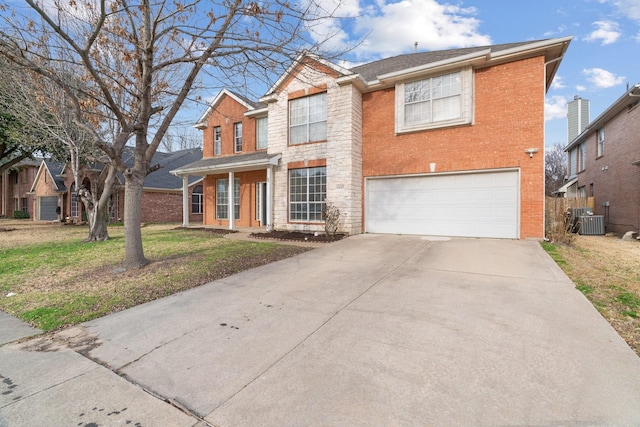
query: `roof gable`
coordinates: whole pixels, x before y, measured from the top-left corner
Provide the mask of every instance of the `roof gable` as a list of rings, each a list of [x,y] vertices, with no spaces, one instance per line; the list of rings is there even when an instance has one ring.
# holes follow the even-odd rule
[[[43,179],[44,175],[48,174],[54,187],[54,190],[59,191],[65,191],[66,187],[63,176],[65,164],[50,159],[46,159],[41,162],[31,187],[30,192],[35,192],[36,186],[40,179]]]
[[[207,109],[194,126],[195,128],[202,129],[206,128],[207,124],[207,120],[220,103],[225,97],[229,97],[237,102],[247,108],[248,112],[265,107],[260,103],[252,101],[245,97],[227,89],[222,89],[210,104]]]
[[[316,55],[304,52],[292,63],[276,82],[267,92],[267,93],[261,100],[267,100],[270,96],[279,92],[290,83],[289,82],[297,77],[302,69],[306,67],[312,67],[326,74],[331,75],[335,78],[346,75],[354,74],[349,70],[322,58]]]

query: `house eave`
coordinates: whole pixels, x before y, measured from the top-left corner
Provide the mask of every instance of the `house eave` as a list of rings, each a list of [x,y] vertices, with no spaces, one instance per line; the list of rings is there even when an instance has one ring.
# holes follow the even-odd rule
[[[456,68],[475,64],[479,64],[486,61],[491,52],[490,48],[480,51],[440,61],[430,63],[415,67],[405,69],[377,76],[376,80],[371,82],[370,87],[375,83],[384,85],[398,81],[417,77],[446,69]]]
[[[239,172],[263,169],[274,166],[277,166],[282,154],[276,154],[262,159],[239,161],[234,162],[231,155],[228,162],[219,164],[196,167],[186,167],[170,171],[171,174],[182,177],[186,175],[207,176],[205,175],[219,174],[231,172]]]

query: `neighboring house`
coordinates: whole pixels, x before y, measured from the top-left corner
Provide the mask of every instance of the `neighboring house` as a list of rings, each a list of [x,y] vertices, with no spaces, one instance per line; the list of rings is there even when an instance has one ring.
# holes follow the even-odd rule
[[[265,226],[269,229],[323,231],[322,211],[329,202],[341,209],[340,231],[355,234],[363,232],[510,238],[542,238],[544,234],[544,98],[571,39],[565,38],[401,55],[347,69],[310,54],[301,55],[257,104],[226,89],[219,93],[195,126],[203,131],[203,159],[172,171],[186,180],[193,175],[204,177],[204,224],[208,226]]]
[[[640,183],[640,84],[636,84],[587,126],[585,130],[566,146],[569,177],[567,195],[573,195],[577,197],[594,197],[594,214],[604,216],[606,231],[623,234],[628,231],[638,231],[640,227],[640,193],[637,188]]]
[[[168,172],[202,157],[202,151],[198,149],[189,149],[170,153],[157,152],[152,161],[151,165],[158,165],[159,169],[149,174],[145,180],[141,205],[143,222],[178,222],[182,220],[183,214],[182,203],[183,181]],[[41,163],[35,178],[32,182],[31,192],[34,198],[33,206],[34,220],[54,220],[65,218],[72,222],[78,222],[84,219],[83,212],[84,208],[77,195],[73,174],[68,165],[48,160]],[[124,177],[118,174],[111,201],[110,215],[112,220],[119,221],[124,217]],[[188,184],[188,194],[195,201],[190,208],[190,221],[202,222],[202,184],[196,176]],[[102,169],[101,165],[84,165],[80,172],[80,185],[90,189],[92,181],[98,179]],[[131,162],[131,159],[125,159],[125,163]],[[60,206],[60,216],[56,213]]]
[[[33,217],[33,197],[29,192],[39,164],[39,160],[25,159],[16,164],[0,175],[0,217],[5,218],[13,218],[16,210]]]

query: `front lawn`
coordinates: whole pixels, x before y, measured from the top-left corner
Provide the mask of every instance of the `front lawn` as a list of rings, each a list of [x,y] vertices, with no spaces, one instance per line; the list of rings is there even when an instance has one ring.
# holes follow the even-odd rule
[[[176,228],[176,224],[150,225],[142,228],[145,256],[152,262],[143,269],[123,272],[117,269],[124,256],[123,227],[109,227],[110,240],[100,243],[81,243],[87,232],[86,227],[35,224],[31,222],[1,222],[0,224],[0,309],[26,321],[36,327],[47,331],[83,322],[187,289],[248,269],[299,254],[310,249],[301,247],[261,242],[247,242],[224,239],[222,235],[204,230]]]

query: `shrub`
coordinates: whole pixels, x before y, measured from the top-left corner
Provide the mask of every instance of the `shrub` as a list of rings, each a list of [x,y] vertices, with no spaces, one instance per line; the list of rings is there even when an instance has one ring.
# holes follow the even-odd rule
[[[16,219],[29,219],[30,217],[28,213],[19,210],[15,210],[17,211],[14,211],[13,218]]]
[[[327,237],[334,237],[339,227],[340,211],[336,206],[329,202],[326,202],[325,207],[322,212],[322,218],[325,222],[324,228],[326,233]]]

